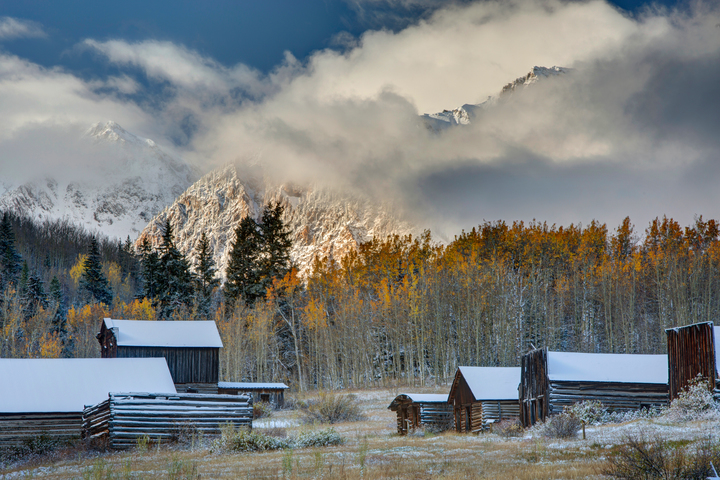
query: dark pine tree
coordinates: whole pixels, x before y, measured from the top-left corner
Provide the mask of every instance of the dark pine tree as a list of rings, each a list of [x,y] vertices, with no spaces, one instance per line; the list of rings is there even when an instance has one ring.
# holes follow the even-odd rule
[[[162,274],[159,285],[160,289],[158,297],[160,311],[158,316],[162,319],[169,319],[181,306],[191,307],[193,298],[193,279],[190,269],[189,263],[185,257],[176,247],[174,243],[172,227],[168,217],[165,224],[160,251],[160,270]]]
[[[282,217],[284,210],[283,205],[278,203],[264,207],[261,219],[260,226],[263,242],[263,255],[260,263],[261,275],[263,279],[263,284],[266,290],[271,285],[273,280],[284,277],[290,270],[290,250],[292,246],[291,234],[289,230],[283,222]]]
[[[17,283],[19,274],[21,269],[21,257],[15,247],[15,238],[9,214],[5,212],[0,223],[0,293],[7,287]]]
[[[152,301],[153,307],[157,307],[157,299],[160,291],[162,274],[159,254],[153,250],[146,236],[142,242],[140,248],[140,260],[142,287],[142,296]]]
[[[102,261],[97,241],[95,237],[91,237],[87,255],[83,267],[83,272],[80,279],[80,291],[85,292],[90,302],[94,301],[99,303],[103,303],[109,307],[112,303],[112,290],[107,280],[102,271]]]
[[[23,314],[26,320],[37,314],[40,307],[47,308],[48,304],[47,296],[44,290],[44,283],[41,277],[36,273],[29,275],[29,276],[22,300]]]
[[[259,298],[263,297],[265,292],[262,282],[260,263],[262,252],[262,237],[258,226],[254,219],[248,216],[243,218],[235,231],[235,239],[231,247],[228,265],[226,269],[226,281],[224,285],[224,295],[227,307],[233,308],[238,299],[242,298],[247,306],[251,306]]]
[[[204,232],[203,232],[196,248],[195,279],[195,292],[198,317],[205,319],[209,319],[211,315],[212,300],[213,294],[220,282],[218,278],[212,251],[208,240]]]
[[[67,316],[67,307],[65,298],[60,281],[58,279],[56,275],[51,280],[49,289],[51,306],[56,310],[52,320],[53,326],[53,331],[64,337],[67,332],[66,322]]]

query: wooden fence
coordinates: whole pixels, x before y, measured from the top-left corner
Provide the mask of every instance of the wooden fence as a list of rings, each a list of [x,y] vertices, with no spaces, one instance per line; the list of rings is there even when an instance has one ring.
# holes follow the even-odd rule
[[[97,439],[106,443],[110,448],[123,449],[136,446],[139,438],[146,437],[153,442],[166,443],[176,441],[183,435],[219,435],[223,425],[231,424],[237,427],[252,428],[252,404],[248,396],[228,395],[180,394],[111,393],[106,401],[86,408],[83,413],[83,434],[84,438]]]

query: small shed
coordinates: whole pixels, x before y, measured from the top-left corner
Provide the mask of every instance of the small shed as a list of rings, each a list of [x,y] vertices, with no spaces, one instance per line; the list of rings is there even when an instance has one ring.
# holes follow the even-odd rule
[[[453,407],[454,422],[456,431],[477,433],[487,427],[488,424],[508,418],[515,418],[519,417],[518,386],[520,379],[520,367],[480,367],[460,366],[457,371],[447,400]]]
[[[715,327],[713,322],[704,322],[666,330],[668,349],[668,375],[670,400],[675,399],[688,384],[688,382],[700,375],[707,379],[716,397],[720,396],[720,357],[717,350],[720,343],[720,327]]]
[[[44,434],[61,439],[80,438],[83,407],[106,400],[110,391],[157,391],[169,393],[176,393],[166,362],[161,358],[141,359],[0,359],[0,447],[14,446],[34,437]]]
[[[251,429],[253,414],[252,402],[248,396],[179,393],[175,394],[159,393],[110,393],[105,400],[92,406],[86,407],[83,413],[83,433],[85,438],[96,439],[106,443],[110,448],[124,449],[136,446],[139,438],[147,437],[154,442],[163,443],[171,442],[182,436],[197,433],[203,435],[219,435],[223,426],[228,425]]]
[[[282,408],[284,405],[284,393],[289,387],[283,383],[240,382],[218,382],[218,393],[223,394],[236,395],[243,394],[250,395],[254,402],[263,402],[271,404],[275,408]]]
[[[557,352],[536,348],[523,356],[519,395],[521,403],[521,421],[526,428],[550,416],[561,413],[564,408],[581,401],[598,400],[610,411],[626,411],[660,407],[668,404],[668,355],[610,354],[566,352]]]
[[[452,406],[448,404],[448,396],[445,394],[427,394],[401,393],[393,400],[388,408],[392,411],[397,412],[397,426],[399,434],[404,435],[417,428],[422,427],[426,427],[436,431],[443,431],[452,428],[453,417],[452,416]]]
[[[219,350],[223,345],[215,321],[153,321],[121,320],[105,318],[101,325],[100,332],[97,336],[101,349],[101,358],[129,358],[164,357],[178,392],[199,393],[218,393],[217,386],[219,378]]]

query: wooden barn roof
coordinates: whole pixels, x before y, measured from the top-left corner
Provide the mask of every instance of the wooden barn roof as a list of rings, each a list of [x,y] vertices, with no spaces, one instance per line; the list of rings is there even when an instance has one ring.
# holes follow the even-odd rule
[[[118,346],[150,347],[176,347],[219,348],[223,346],[215,321],[154,321],[132,320],[120,320],[105,318],[104,323],[107,329],[117,328],[116,339]]]
[[[0,413],[33,413],[82,412],[85,405],[92,405],[107,400],[109,392],[152,392],[177,393],[166,362],[165,358],[114,358],[112,359],[0,359]]]
[[[550,381],[578,381],[601,382],[633,383],[668,384],[668,355],[612,354],[561,352],[548,351],[548,376]]]
[[[448,399],[452,399],[461,376],[468,385],[476,401],[491,400],[518,400],[518,386],[520,382],[521,371],[520,367],[483,367],[459,366]]]

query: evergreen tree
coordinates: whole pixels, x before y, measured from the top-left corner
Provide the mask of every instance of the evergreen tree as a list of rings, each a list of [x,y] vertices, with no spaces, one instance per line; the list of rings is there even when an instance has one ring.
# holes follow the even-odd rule
[[[260,263],[261,274],[265,288],[269,288],[273,280],[282,278],[290,271],[290,250],[292,246],[292,242],[289,229],[285,225],[282,220],[282,216],[284,209],[280,203],[275,203],[274,205],[265,207],[262,216],[260,224],[260,228],[263,240],[263,252],[262,259]]]
[[[160,310],[159,315],[161,319],[168,319],[182,306],[191,307],[193,296],[193,280],[189,264],[186,258],[175,246],[173,236],[172,227],[168,217],[165,224],[160,251],[160,268],[162,273],[159,284],[160,288],[158,297]]]
[[[196,300],[198,316],[204,319],[209,319],[211,315],[212,296],[214,291],[221,281],[216,277],[217,271],[208,239],[203,231],[196,250],[195,279],[195,284]]]
[[[90,298],[90,300],[105,304],[109,306],[112,304],[112,293],[111,288],[107,280],[102,271],[102,263],[98,245],[96,238],[93,236],[90,240],[88,251],[83,267],[84,269],[80,279],[80,290],[85,292]]]
[[[66,334],[67,330],[66,326],[67,312],[67,307],[61,284],[56,275],[51,279],[49,291],[50,291],[50,298],[51,306],[56,309],[52,320],[53,326],[53,331],[61,334],[62,335]]]
[[[265,290],[262,283],[260,264],[262,252],[262,238],[257,224],[250,216],[243,218],[235,231],[235,239],[231,247],[228,265],[226,269],[226,281],[224,285],[224,293],[226,304],[230,307],[234,306],[239,297],[243,299],[246,305],[250,306],[259,298],[265,295]]]
[[[19,273],[21,268],[21,257],[15,247],[15,238],[11,223],[9,214],[5,212],[0,223],[0,292],[4,291],[6,287],[17,282]]]
[[[141,262],[142,296],[151,300],[154,308],[157,306],[157,299],[161,286],[160,287],[162,273],[161,272],[160,258],[158,253],[152,249],[146,236],[142,242],[140,248]]]
[[[48,306],[47,296],[44,290],[44,283],[41,277],[36,273],[34,273],[29,276],[24,294],[22,297],[23,313],[24,317],[26,320],[34,316],[38,311],[40,307],[47,308]]]

